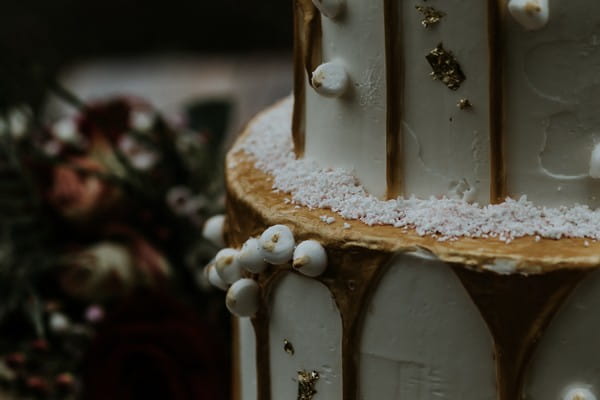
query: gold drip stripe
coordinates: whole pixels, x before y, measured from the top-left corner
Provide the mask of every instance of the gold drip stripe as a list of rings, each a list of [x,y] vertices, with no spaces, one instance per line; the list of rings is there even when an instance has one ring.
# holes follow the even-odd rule
[[[506,6],[504,0],[488,0],[489,79],[490,145],[490,165],[491,169],[490,202],[497,204],[505,200],[507,193],[505,154],[504,121],[504,63],[503,32],[503,11]]]
[[[257,392],[257,399],[262,400],[271,400],[272,395],[271,388],[270,349],[269,332],[270,320],[269,309],[270,311],[271,292],[278,280],[284,271],[280,270],[276,270],[267,276],[263,275],[254,277],[258,282],[261,289],[261,295],[259,301],[259,308],[257,313],[251,320],[255,332],[256,356]]]
[[[386,168],[387,198],[395,198],[403,193],[403,150],[401,120],[402,119],[404,70],[403,66],[400,23],[400,0],[384,0],[384,8],[386,76]]]
[[[478,308],[490,331],[494,342],[498,393],[498,400],[515,400],[523,398],[523,386],[526,372],[539,339],[543,336],[554,315],[581,281],[589,274],[589,270],[565,270],[527,276],[518,274],[502,276],[491,272],[474,271],[460,266],[454,266],[454,271]]]
[[[294,63],[294,105],[292,123],[292,138],[296,155],[299,159],[304,155],[305,147],[306,125],[306,83],[308,78],[314,69],[321,63],[322,55],[322,28],[320,15],[311,0],[294,0],[294,47],[293,51]]]

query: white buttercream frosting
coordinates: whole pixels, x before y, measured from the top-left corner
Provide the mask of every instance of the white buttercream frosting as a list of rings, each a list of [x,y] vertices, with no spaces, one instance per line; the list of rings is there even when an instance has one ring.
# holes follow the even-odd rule
[[[589,171],[589,175],[593,178],[598,179],[600,178],[600,144],[596,144],[592,152],[590,159]]]

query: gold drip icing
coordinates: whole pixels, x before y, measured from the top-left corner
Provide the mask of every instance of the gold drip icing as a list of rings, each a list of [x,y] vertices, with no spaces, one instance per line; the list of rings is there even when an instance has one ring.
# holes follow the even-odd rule
[[[360,347],[362,328],[371,297],[382,273],[392,257],[391,253],[384,252],[370,251],[363,248],[350,246],[346,248],[332,247],[327,247],[329,264],[326,273],[319,279],[331,292],[338,308],[342,321],[342,383],[344,400],[358,400],[360,391],[358,386],[359,366],[358,351]]]
[[[321,63],[322,55],[322,28],[320,15],[311,0],[294,0],[294,47],[293,51],[294,55],[294,106],[292,124],[292,134],[294,146],[294,150],[298,159],[304,155],[305,147],[306,111],[306,84],[315,68]]]
[[[404,75],[403,56],[401,40],[400,8],[398,0],[384,0],[385,49],[386,69],[386,174],[387,191],[386,196],[390,200],[403,194],[403,150],[401,122],[403,113],[403,89]]]
[[[282,275],[284,271],[274,269],[272,272],[253,277],[258,281],[260,288],[259,310],[251,320],[255,331],[256,353],[257,391],[257,398],[260,400],[270,400],[272,396],[271,389],[269,330],[269,325],[270,315],[269,317],[271,292],[277,281]]]
[[[507,196],[507,183],[505,159],[504,114],[504,69],[503,26],[504,10],[506,6],[504,0],[488,0],[488,16],[489,80],[490,156],[491,179],[490,192],[490,202],[494,204],[503,202]]]
[[[519,275],[498,275],[494,273],[469,270],[461,266],[455,266],[454,270],[480,311],[490,330],[494,341],[498,392],[498,400],[514,400],[523,398],[523,380],[532,355],[539,341],[556,312],[579,283],[590,271],[582,270],[570,270],[556,271],[544,274],[527,276]]]

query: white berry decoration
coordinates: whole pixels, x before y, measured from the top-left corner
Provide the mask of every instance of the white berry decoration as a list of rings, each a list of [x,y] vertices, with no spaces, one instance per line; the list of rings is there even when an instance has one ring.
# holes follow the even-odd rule
[[[313,0],[313,3],[319,10],[323,15],[329,18],[334,18],[340,14],[344,7],[344,0]]]
[[[258,284],[253,279],[241,279],[234,283],[228,290],[226,298],[226,306],[231,313],[239,317],[249,317],[254,315],[258,309],[259,303],[259,292],[260,290]]]
[[[208,240],[215,245],[220,248],[225,247],[224,233],[225,215],[215,215],[207,220],[204,226],[202,234],[204,238]]]
[[[573,386],[568,388],[564,395],[563,400],[596,400],[596,396],[591,392],[591,390],[585,387],[577,386]]]
[[[215,263],[211,263],[205,267],[205,273],[210,284],[222,290],[228,290],[228,284],[221,278],[217,272]]]
[[[348,75],[343,65],[338,62],[329,62],[320,65],[313,71],[311,81],[313,87],[318,93],[326,97],[340,97],[346,92],[349,80]]]
[[[515,20],[527,30],[538,30],[544,27],[548,23],[549,17],[549,0],[510,0],[508,5],[509,11]]]
[[[287,263],[291,260],[294,250],[295,242],[292,231],[285,225],[275,225],[264,231],[259,240],[264,259],[268,263],[276,265],[281,265]]]
[[[242,268],[252,273],[260,273],[264,271],[267,265],[264,259],[262,248],[260,242],[257,238],[249,238],[244,244],[239,252],[238,257],[238,261]]]
[[[215,258],[215,262],[216,272],[223,281],[228,284],[232,284],[243,277],[241,267],[237,259],[238,251],[230,248],[219,250]]]
[[[318,242],[314,240],[308,240],[300,243],[296,248],[293,255],[293,268],[303,274],[309,277],[316,277],[322,275],[327,266],[327,255],[322,245]]]

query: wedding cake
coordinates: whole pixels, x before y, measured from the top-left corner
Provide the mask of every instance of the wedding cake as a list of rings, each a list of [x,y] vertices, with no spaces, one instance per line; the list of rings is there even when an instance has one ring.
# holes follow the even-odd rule
[[[252,120],[226,158],[227,216],[208,221],[204,236],[228,243],[206,270],[209,281],[227,292],[226,305],[236,315],[234,384],[237,400],[493,400],[595,400],[600,394],[600,315],[600,242],[600,89],[600,2],[592,0],[295,0],[294,98],[284,99]]]

